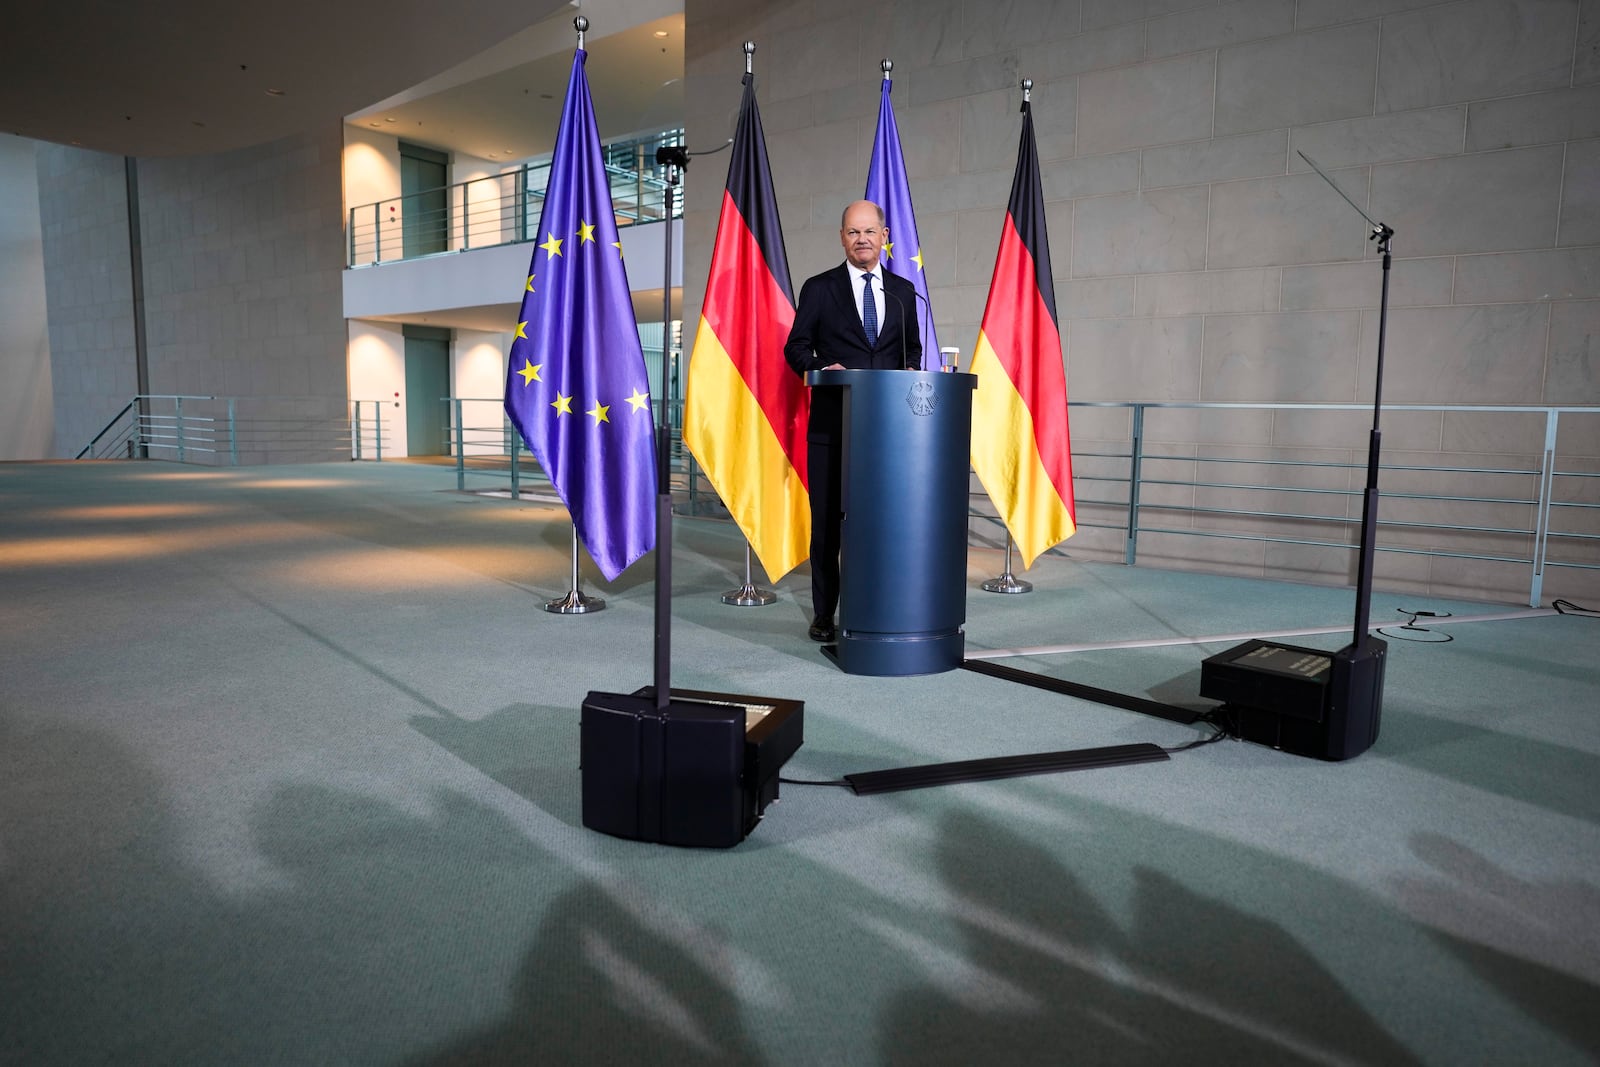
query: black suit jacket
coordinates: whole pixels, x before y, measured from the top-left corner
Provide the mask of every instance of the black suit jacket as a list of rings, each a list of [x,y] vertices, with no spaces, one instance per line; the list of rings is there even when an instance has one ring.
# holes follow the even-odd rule
[[[882,271],[883,285],[887,298],[879,312],[880,327],[876,345],[869,348],[855,303],[853,285],[859,284],[859,272],[843,264],[808,279],[802,287],[796,314],[785,348],[786,361],[800,375],[838,363],[849,369],[919,369],[922,355],[913,284],[886,269]],[[808,434],[810,440],[837,443],[841,429],[842,399],[837,388],[813,389]]]

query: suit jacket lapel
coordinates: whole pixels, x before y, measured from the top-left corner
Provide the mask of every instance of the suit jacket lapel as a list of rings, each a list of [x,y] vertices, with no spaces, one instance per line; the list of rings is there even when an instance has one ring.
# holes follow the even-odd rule
[[[853,326],[854,331],[852,335],[862,347],[866,346],[864,329],[855,302],[854,287],[856,283],[856,275],[847,263],[835,269],[834,294],[840,305],[841,322],[847,325],[846,330]]]

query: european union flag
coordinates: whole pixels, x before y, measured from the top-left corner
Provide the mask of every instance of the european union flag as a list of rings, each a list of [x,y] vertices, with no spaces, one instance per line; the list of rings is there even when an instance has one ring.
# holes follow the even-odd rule
[[[578,535],[609,582],[655,545],[655,434],[647,377],[584,65],[587,52],[577,49],[557,136],[538,233],[543,236],[532,257],[508,367],[505,410],[569,509]]]
[[[910,281],[918,295],[916,312],[922,344],[924,370],[940,370],[940,353],[930,305],[923,258],[900,140],[891,102],[892,83],[886,75],[882,83],[880,109],[864,198],[877,204],[883,209],[888,236],[880,258],[884,268]]]

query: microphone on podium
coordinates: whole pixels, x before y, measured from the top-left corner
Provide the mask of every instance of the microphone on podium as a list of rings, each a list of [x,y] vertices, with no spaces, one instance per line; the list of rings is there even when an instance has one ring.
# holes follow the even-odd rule
[[[900,337],[902,353],[901,369],[920,369],[920,367],[912,368],[907,365],[908,353],[906,346],[906,327],[905,308],[902,302],[893,294],[889,292],[886,286],[880,278],[879,283],[879,290],[882,294],[895,302],[900,311],[901,316],[900,331]]]

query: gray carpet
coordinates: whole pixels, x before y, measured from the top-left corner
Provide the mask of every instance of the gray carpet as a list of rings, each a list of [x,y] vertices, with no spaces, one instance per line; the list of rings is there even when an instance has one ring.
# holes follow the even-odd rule
[[[577,707],[588,689],[630,690],[651,680],[653,563],[642,561],[611,586],[584,578],[608,610],[565,618],[541,610],[567,587],[570,529],[560,508],[455,493],[452,471],[395,463],[205,470],[158,463],[0,464],[0,1063],[461,1064],[538,1063],[1593,1063],[1600,1054],[1600,679],[1594,667],[1600,620],[1559,615],[1436,627],[1451,643],[1391,641],[1382,737],[1368,754],[1334,765],[1229,740],[1176,754],[1167,762],[857,798],[839,787],[789,785],[750,838],[730,851],[682,850],[595,835],[580,824]],[[963,671],[906,680],[843,677],[806,640],[807,572],[787,576],[767,609],[725,608],[717,595],[739,583],[743,544],[729,525],[683,519],[676,524],[673,685],[804,699],[806,743],[784,773],[813,780],[884,767],[1137,742],[1178,746],[1208,732]],[[976,591],[1001,566],[998,552],[973,550],[967,630],[971,652],[1349,625],[1350,591],[1074,562],[1069,545],[1026,574],[1039,588],[1018,598]],[[1015,656],[1000,663],[1199,709],[1199,662],[1225,642]],[[1517,608],[1377,593],[1373,618],[1400,621],[1400,607],[1475,615]],[[1293,639],[1334,649],[1346,634]]]

